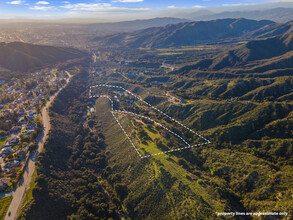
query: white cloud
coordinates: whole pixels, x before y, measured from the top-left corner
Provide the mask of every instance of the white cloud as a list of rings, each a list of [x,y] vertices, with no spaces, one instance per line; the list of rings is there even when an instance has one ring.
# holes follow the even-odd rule
[[[62,1],[63,4],[70,4],[70,2],[68,1]]]
[[[13,0],[15,1],[6,2],[7,4],[18,5],[22,4],[25,2],[21,0]]]
[[[115,0],[111,2],[115,2],[126,3],[134,3],[138,2],[142,2],[145,0]]]
[[[49,2],[45,1],[39,1],[35,3],[38,5],[46,5],[51,4]]]
[[[29,7],[29,9],[33,10],[48,11],[52,10],[56,10],[56,8],[52,6],[32,6],[34,7]]]
[[[183,6],[182,7],[178,6],[171,5],[167,7],[170,9],[189,9],[189,7]],[[192,8],[200,9],[201,8],[205,8],[205,6],[199,5],[193,5]]]
[[[118,7],[111,7],[113,6],[109,3],[77,3],[75,4],[66,4],[62,6],[60,6],[61,8],[68,9],[72,11],[79,11],[98,12],[133,12],[144,11],[148,11],[151,9],[147,8],[136,8]]]
[[[81,10],[90,11],[96,8],[104,8],[109,7],[112,5],[108,3],[87,3],[89,4],[85,3],[77,3],[75,4],[67,4],[59,7],[61,7],[62,8],[74,10]]]
[[[205,8],[205,6],[199,5],[193,5],[192,8]]]

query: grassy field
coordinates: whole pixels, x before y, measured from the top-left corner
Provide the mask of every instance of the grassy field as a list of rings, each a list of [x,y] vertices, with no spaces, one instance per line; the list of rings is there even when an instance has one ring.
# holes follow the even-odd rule
[[[12,198],[11,196],[7,196],[9,197],[0,198],[0,220],[3,220],[5,217],[7,211],[9,207],[11,200],[12,202]]]

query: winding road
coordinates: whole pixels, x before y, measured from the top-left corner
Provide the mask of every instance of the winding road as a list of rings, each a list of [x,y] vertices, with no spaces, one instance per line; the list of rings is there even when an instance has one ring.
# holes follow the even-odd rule
[[[43,122],[43,129],[37,141],[38,147],[38,148],[31,156],[30,154],[29,160],[25,169],[24,172],[22,180],[21,180],[18,188],[11,192],[11,194],[13,197],[12,201],[9,207],[5,217],[5,220],[12,220],[16,219],[19,211],[22,205],[23,199],[25,198],[25,194],[28,189],[29,189],[33,174],[35,170],[35,164],[37,160],[39,153],[42,152],[44,145],[51,126],[50,123],[49,113],[48,109],[51,104],[62,89],[66,87],[70,80],[72,76],[69,72],[66,71],[69,77],[66,81],[66,84],[58,90],[55,94],[51,96],[49,100],[46,104],[41,113]]]

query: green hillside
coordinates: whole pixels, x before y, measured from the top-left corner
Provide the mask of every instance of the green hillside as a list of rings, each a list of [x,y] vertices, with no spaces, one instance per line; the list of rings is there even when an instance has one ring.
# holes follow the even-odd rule
[[[292,33],[288,34],[282,35],[275,37],[269,38],[261,40],[250,41],[244,45],[234,49],[226,53],[218,55],[213,62],[209,68],[217,70],[227,67],[239,66],[247,63],[252,61],[263,60],[275,57],[279,57],[278,60],[285,59],[281,55],[285,54],[293,49],[293,43],[292,39],[293,35]],[[285,58],[289,55],[284,55]],[[264,65],[266,64],[261,64]]]

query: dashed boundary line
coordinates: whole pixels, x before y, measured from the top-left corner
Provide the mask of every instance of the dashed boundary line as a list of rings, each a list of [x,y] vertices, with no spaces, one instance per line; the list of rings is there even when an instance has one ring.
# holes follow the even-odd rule
[[[103,97],[107,98],[110,102],[111,110],[111,112],[114,118],[124,133],[135,150],[138,154],[140,158],[145,158],[168,153],[182,150],[204,145],[211,143],[209,140],[184,125],[171,117],[157,108],[148,103],[128,90],[127,90],[120,86],[117,86],[105,84],[98,84],[100,85],[90,86],[89,94],[89,98],[94,98]],[[137,149],[129,136],[115,115],[114,112],[119,113],[131,114],[140,117],[150,120],[156,124],[160,126],[171,133],[175,136],[182,140],[187,146],[188,147],[183,147],[166,151],[160,152],[160,153],[145,155],[147,156],[142,156],[138,149]],[[170,130],[161,124],[146,116],[141,115],[131,112],[128,111],[114,110],[114,105],[113,101],[109,96],[105,95],[92,95],[92,88],[96,88],[94,87],[104,87],[121,89],[126,92],[132,95],[141,101],[149,106],[178,124],[191,132],[195,134],[206,141],[206,142],[200,144],[192,145],[191,145],[183,138],[181,136]]]
[[[161,124],[146,116],[145,116],[131,112],[127,111],[115,110],[113,111],[121,113],[131,114],[135,116],[147,119],[153,122],[157,125],[161,127],[171,133],[175,136],[182,140],[187,146],[191,146],[190,145],[186,140],[176,133],[170,130]]]
[[[114,118],[124,133],[135,150],[138,154],[140,158],[144,158],[145,157],[141,155],[139,151],[135,146],[131,139],[122,126],[118,120],[116,116],[115,116],[113,111],[111,111],[112,114]]]

